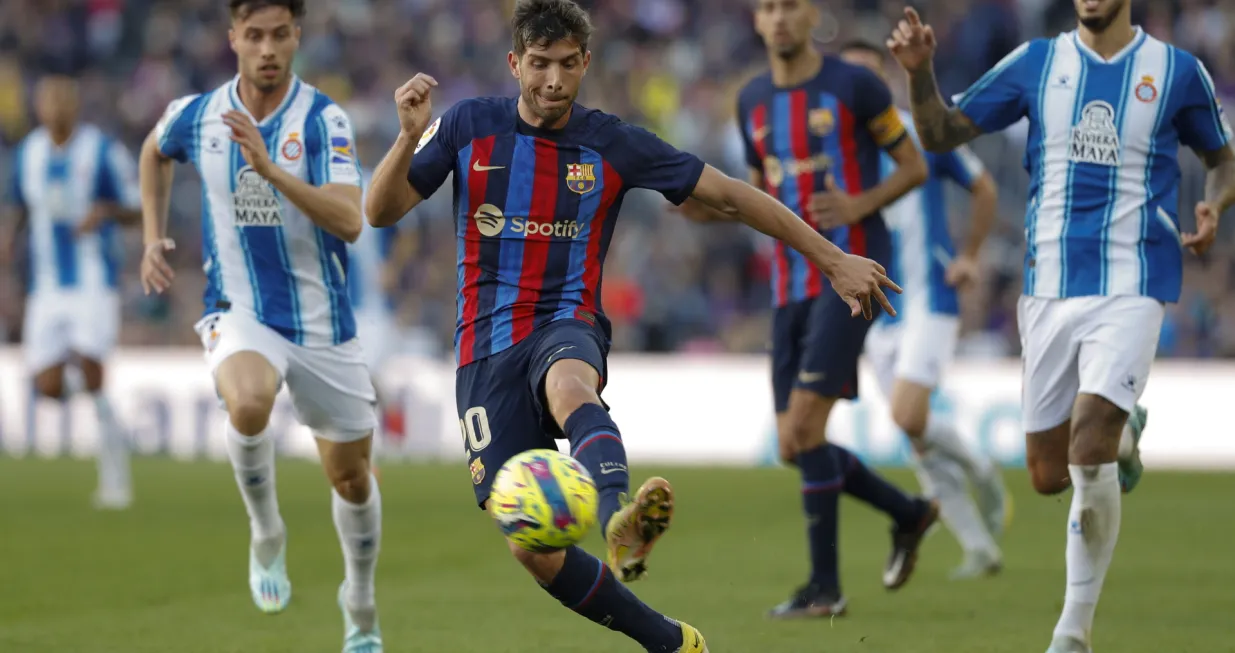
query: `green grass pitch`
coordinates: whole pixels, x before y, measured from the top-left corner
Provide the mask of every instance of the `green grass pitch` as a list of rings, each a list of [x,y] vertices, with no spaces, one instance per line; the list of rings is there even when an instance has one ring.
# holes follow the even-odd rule
[[[126,513],[99,513],[88,506],[95,473],[91,462],[0,459],[0,652],[132,653],[306,653],[339,651],[342,625],[333,599],[343,568],[330,517],[328,489],[320,471],[310,463],[281,461],[277,486],[289,532],[289,566],[295,593],[289,610],[278,616],[261,615],[251,604],[247,588],[247,521],[228,466],[139,459],[135,466],[137,503]],[[1015,517],[1005,543],[1006,571],[998,578],[960,583],[946,580],[960,552],[942,528],[926,543],[916,577],[899,593],[886,593],[878,583],[888,544],[886,522],[866,506],[844,500],[841,561],[852,614],[832,621],[768,622],[762,614],[804,579],[805,540],[795,475],[783,469],[636,469],[635,475],[665,474],[678,488],[678,509],[673,528],[653,556],[651,576],[632,587],[650,604],[703,630],[713,653],[1016,653],[1045,651],[1061,602],[1067,496],[1035,497],[1023,472],[1009,470],[1007,481],[1016,498]],[[385,536],[378,571],[378,596],[387,651],[450,653],[613,653],[639,651],[633,643],[568,612],[540,590],[509,556],[494,526],[473,505],[466,466],[390,465],[383,470]],[[1235,651],[1230,620],[1235,572],[1230,556],[1235,475],[1149,472],[1135,494],[1125,498],[1121,539],[1096,621],[1095,650],[1117,652],[1219,653]],[[892,478],[916,489],[912,477],[898,470]],[[587,547],[596,552],[599,536],[591,534]]]

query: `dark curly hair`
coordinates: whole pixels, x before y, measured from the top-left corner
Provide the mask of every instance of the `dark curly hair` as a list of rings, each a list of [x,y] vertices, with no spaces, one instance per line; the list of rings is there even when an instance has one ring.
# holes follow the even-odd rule
[[[521,56],[530,44],[543,47],[559,41],[570,40],[577,42],[582,52],[586,52],[593,29],[588,12],[572,0],[522,0],[515,9],[512,20],[513,50],[516,54]]]
[[[306,9],[304,0],[229,0],[229,9],[233,19],[245,19],[255,11],[270,7],[283,7],[288,9],[295,18],[299,19],[305,15]]]

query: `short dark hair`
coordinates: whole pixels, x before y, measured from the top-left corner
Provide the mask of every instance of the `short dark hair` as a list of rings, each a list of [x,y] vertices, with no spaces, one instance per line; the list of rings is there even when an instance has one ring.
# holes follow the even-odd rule
[[[233,19],[245,19],[258,10],[270,7],[283,7],[288,9],[295,19],[301,18],[305,15],[306,9],[304,0],[229,0],[229,9]]]
[[[886,56],[886,50],[873,42],[868,40],[857,38],[859,39],[852,39],[844,43],[840,48],[840,52],[851,51],[860,51],[874,54],[882,59]]]
[[[521,0],[516,7],[512,19],[513,49],[517,55],[522,55],[529,45],[546,46],[555,42],[572,39],[578,43],[581,52],[586,52],[593,29],[588,12],[572,0]]]

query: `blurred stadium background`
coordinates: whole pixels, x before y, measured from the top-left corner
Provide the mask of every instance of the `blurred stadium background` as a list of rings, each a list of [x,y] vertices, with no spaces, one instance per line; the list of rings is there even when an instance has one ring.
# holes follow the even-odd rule
[[[874,579],[885,550],[884,527],[865,511],[846,511],[842,559],[855,616],[833,622],[773,626],[760,614],[801,579],[805,551],[794,476],[773,468],[774,448],[765,346],[769,329],[768,240],[741,227],[689,224],[653,194],[630,195],[607,263],[603,302],[616,330],[609,399],[638,471],[671,473],[682,496],[681,517],[643,596],[705,630],[715,651],[1024,651],[1044,648],[1062,596],[1065,501],[1033,497],[1024,478],[1015,315],[1023,249],[1023,130],[980,138],[974,148],[1000,183],[1001,219],[984,253],[985,282],[964,296],[960,359],[937,398],[936,410],[954,413],[963,432],[1005,463],[1018,504],[1003,578],[976,586],[944,581],[958,551],[946,536],[929,543],[919,579],[900,595],[885,595]],[[141,233],[126,235],[122,342],[109,367],[109,389],[142,457],[136,464],[136,504],[127,514],[95,514],[88,506],[95,418],[90,405],[36,405],[21,363],[22,249],[0,269],[0,531],[0,651],[337,651],[333,591],[340,567],[329,523],[327,487],[309,464],[289,460],[280,470],[280,493],[291,532],[295,608],[274,620],[252,611],[243,587],[246,529],[230,473],[222,464],[183,460],[224,458],[221,420],[192,326],[201,310],[199,189],[195,173],[179,166],[170,222],[179,271],[172,294],[144,297],[137,277]],[[456,270],[448,192],[416,210],[414,254],[385,278],[397,301],[399,353],[382,372],[406,418],[385,434],[386,542],[378,573],[388,650],[494,651],[626,651],[629,646],[556,609],[517,570],[470,502],[455,411],[451,349]],[[1183,300],[1169,309],[1146,402],[1153,414],[1143,450],[1152,476],[1125,505],[1124,534],[1098,620],[1097,648],[1133,651],[1233,651],[1223,619],[1206,615],[1231,604],[1230,507],[1235,475],[1196,472],[1235,467],[1235,434],[1222,407],[1235,390],[1235,222],[1228,216],[1218,243],[1203,260],[1188,256]],[[224,0],[5,0],[0,5],[0,178],[7,178],[13,147],[32,126],[31,84],[44,71],[73,72],[83,80],[83,118],[118,134],[135,151],[170,99],[216,86],[235,74]],[[637,122],[735,175],[745,175],[733,113],[736,90],[766,62],[747,11],[751,0],[592,0],[595,57],[580,101]],[[309,4],[296,71],[344,105],[360,130],[360,157],[372,167],[398,129],[390,93],[417,70],[436,75],[435,114],[463,97],[516,92],[504,65],[511,0],[320,0]],[[961,91],[1022,40],[1072,28],[1072,0],[935,0],[917,3],[942,40],[937,66],[945,95]],[[1153,35],[1201,55],[1228,106],[1235,102],[1235,0],[1133,0],[1135,20]],[[903,466],[907,452],[877,395],[839,411],[830,435],[878,465]],[[898,0],[828,0],[821,48],[859,36],[881,42],[904,3]],[[282,403],[271,426],[285,454],[312,458],[313,445]],[[1204,182],[1199,162],[1183,153],[1182,214],[1186,230]],[[966,200],[958,194],[951,217],[962,230]]]

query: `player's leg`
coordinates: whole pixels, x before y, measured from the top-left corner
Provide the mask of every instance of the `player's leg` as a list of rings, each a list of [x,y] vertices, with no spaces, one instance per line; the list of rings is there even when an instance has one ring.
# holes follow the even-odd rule
[[[530,339],[495,355],[469,364],[459,369],[456,375],[456,397],[477,503],[484,510],[494,476],[505,462],[522,451],[541,448],[556,448],[554,441],[545,431],[542,418],[548,414],[528,387],[532,355],[537,334]],[[626,635],[650,651],[680,651],[684,653],[706,653],[706,645],[696,629],[667,618],[640,601],[605,563],[578,547],[539,555],[510,544],[511,553],[535,578],[539,586],[569,609],[593,622]],[[489,424],[502,425],[500,429],[492,429]]]
[[[262,612],[273,613],[282,611],[290,601],[291,587],[286,568],[286,532],[277,501],[275,463],[275,444],[266,430],[276,397],[287,369],[286,340],[249,317],[231,313],[206,316],[196,327],[205,347],[219,397],[228,415],[225,438],[226,449],[250,522],[251,537],[248,581],[254,603]]]
[[[1121,524],[1121,488],[1119,478],[1119,448],[1128,419],[1143,391],[1156,350],[1164,311],[1161,303],[1147,297],[1112,297],[1066,300],[1084,311],[1077,316],[1079,392],[1073,411],[1071,444],[1068,459],[1074,492],[1068,520],[1066,556],[1067,580],[1064,608],[1055,630],[1051,649],[1059,651],[1088,650],[1094,613],[1113,555]]]
[[[344,653],[380,653],[383,645],[378,620],[375,593],[375,572],[381,545],[382,507],[380,490],[371,468],[373,433],[376,426],[375,395],[359,341],[354,340],[329,348],[313,349],[295,347],[290,350],[287,386],[298,420],[314,432],[324,472],[332,487],[332,515],[344,558],[345,578],[339,589],[338,602],[344,618]]]
[[[114,412],[104,387],[105,368],[97,359],[78,357],[78,365],[84,380],[84,389],[91,397],[94,404],[99,424],[99,449],[97,457],[99,484],[95,504],[107,508],[123,508],[128,506],[132,499],[132,486],[130,468],[130,443],[123,426]]]

